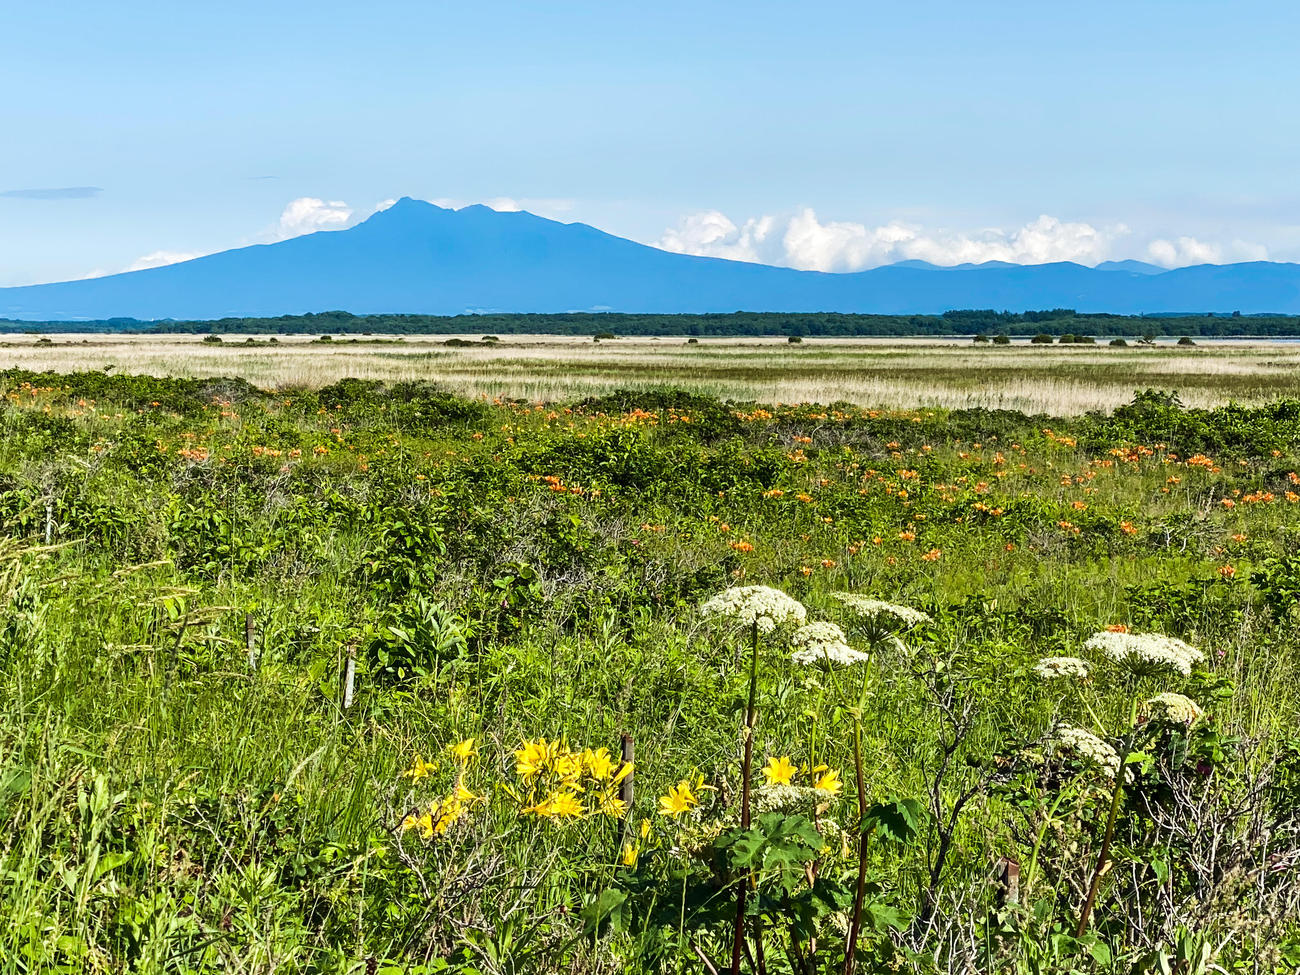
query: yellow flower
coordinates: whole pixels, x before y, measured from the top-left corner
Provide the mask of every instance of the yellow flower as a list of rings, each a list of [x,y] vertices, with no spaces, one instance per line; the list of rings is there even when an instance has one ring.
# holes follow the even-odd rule
[[[468,762],[469,759],[477,755],[474,738],[470,738],[449,746],[448,749],[457,760],[463,762]]]
[[[582,772],[583,764],[582,755],[567,751],[561,751],[553,758],[552,767],[555,773],[562,779],[576,787],[576,783]]]
[[[843,787],[839,772],[835,770],[827,770],[817,778],[814,784],[815,789],[826,792],[832,795],[838,795],[841,791]]]
[[[691,790],[690,781],[683,779],[675,786],[669,789],[666,795],[660,797],[659,802],[660,814],[667,816],[676,817],[691,810],[694,806],[698,804],[698,800]]]
[[[404,818],[401,825],[403,830],[419,829],[422,837],[426,839],[433,837],[434,829],[431,815],[427,813],[419,816],[413,815],[409,815]]]
[[[542,818],[582,818],[584,809],[572,792],[562,790],[553,793],[542,801],[522,810],[526,814],[532,814]]]
[[[477,795],[465,786],[462,781],[458,780],[455,789],[454,798],[459,802],[463,803],[480,802],[485,800],[486,796]]]
[[[550,801],[552,811],[551,815],[558,818],[562,817],[581,818],[584,814],[584,809],[572,792],[560,791],[552,795]]]
[[[621,861],[623,866],[630,868],[635,868],[639,855],[639,844],[635,842],[629,841],[624,844],[621,855]]]
[[[455,797],[451,797],[441,803],[427,818],[432,818],[432,813],[437,812],[437,818],[433,825],[434,832],[438,834],[445,833],[464,813],[464,806]]]
[[[797,771],[797,767],[786,756],[770,760],[762,772],[770,785],[785,784],[790,784]]]
[[[437,767],[437,762],[425,762],[421,756],[417,754],[411,767],[402,773],[403,777],[407,777],[414,781],[418,781],[429,776]]]
[[[640,836],[643,840],[649,837],[652,826],[651,821],[647,818],[642,818],[640,825]]]
[[[595,811],[614,819],[622,818],[627,813],[627,803],[619,797],[610,793],[606,792],[598,794]]]
[[[524,742],[522,748],[515,753],[517,763],[516,772],[521,778],[530,778],[545,770],[554,757],[557,745],[548,742],[544,737],[534,742]]]
[[[594,751],[588,747],[581,754],[582,763],[591,777],[600,781],[604,781],[610,778],[614,767],[614,762],[607,748],[602,747]]]

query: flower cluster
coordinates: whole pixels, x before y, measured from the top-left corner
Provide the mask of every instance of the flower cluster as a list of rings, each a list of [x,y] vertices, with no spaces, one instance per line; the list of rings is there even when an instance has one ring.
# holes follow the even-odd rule
[[[791,636],[791,644],[794,648],[792,658],[798,665],[807,666],[822,663],[845,666],[867,661],[869,656],[848,646],[846,635],[838,625],[828,622],[814,622],[798,628]]]
[[[535,741],[526,741],[515,753],[517,775],[521,783],[522,794],[518,795],[523,814],[549,820],[578,819],[600,815],[619,819],[627,813],[626,803],[619,797],[619,786],[633,770],[633,763],[616,761],[606,748],[575,750],[560,740],[550,741],[541,737]]]
[[[829,795],[838,795],[842,788],[839,772],[824,765],[818,765],[810,769],[802,769],[794,764],[787,755],[770,759],[762,771],[768,786],[791,785],[797,776],[806,773],[812,777],[813,789]]]
[[[1067,678],[1085,680],[1089,677],[1089,665],[1083,660],[1073,657],[1046,657],[1038,661],[1033,668],[1033,673],[1042,679]]]
[[[838,795],[843,788],[839,773],[825,765],[818,765],[810,769],[803,769],[795,765],[787,755],[770,759],[762,771],[766,783],[754,791],[755,806],[760,813],[801,808],[812,808]],[[794,780],[805,773],[812,785],[795,785]]]
[[[928,615],[915,609],[852,593],[835,593],[831,595],[852,612],[859,616],[869,619],[878,625],[888,625],[894,628],[906,629],[933,621]]]
[[[463,818],[473,804],[485,801],[485,796],[476,794],[466,786],[464,780],[470,763],[477,754],[473,738],[450,745],[447,749],[459,766],[454,787],[449,795],[434,800],[425,810],[409,814],[402,820],[401,827],[403,831],[418,830],[422,838],[429,839],[445,833],[457,822]],[[437,762],[427,762],[417,753],[411,767],[402,773],[403,777],[408,778],[414,783],[429,777],[438,769]]]
[[[788,623],[802,623],[806,617],[806,607],[783,591],[763,586],[743,586],[729,588],[711,598],[699,608],[703,617],[727,617],[747,626],[754,625],[760,633],[770,633],[780,625]]]
[[[1143,710],[1149,719],[1163,721],[1173,724],[1190,725],[1204,716],[1204,711],[1193,699],[1170,691],[1155,696],[1145,702]]]
[[[1108,776],[1113,777],[1117,774],[1120,766],[1120,757],[1114,748],[1102,739],[1088,731],[1062,722],[1055,730],[1050,743],[1055,753],[1062,754],[1096,765]]]
[[[1205,659],[1201,651],[1176,638],[1157,633],[1132,633],[1104,631],[1093,634],[1083,645],[1085,650],[1098,651],[1138,673],[1152,673],[1164,670],[1173,670],[1184,676],[1190,675],[1193,666]]]

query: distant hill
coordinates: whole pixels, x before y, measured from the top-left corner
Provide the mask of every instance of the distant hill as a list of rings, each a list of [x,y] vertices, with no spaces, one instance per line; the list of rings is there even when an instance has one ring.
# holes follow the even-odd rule
[[[670,253],[578,224],[564,224],[523,212],[497,212],[481,205],[452,210],[406,198],[355,227],[232,250],[164,267],[78,281],[0,289],[0,318],[65,321],[126,317],[151,320],[293,315],[321,311],[432,314],[597,311],[652,313],[715,313],[736,311],[936,314],[952,308],[1020,309],[1066,307],[1084,312],[1151,313],[1180,309],[1245,313],[1300,313],[1300,265],[1263,262],[1162,270],[1137,262],[1112,262],[1095,269],[1068,262],[1022,266],[993,262],[947,269],[912,261],[854,273],[823,273]]]

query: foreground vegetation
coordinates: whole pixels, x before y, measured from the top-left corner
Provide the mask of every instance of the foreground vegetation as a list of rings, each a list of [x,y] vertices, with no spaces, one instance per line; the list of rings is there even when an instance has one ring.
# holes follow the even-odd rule
[[[7,372],[0,424],[0,686],[0,972],[654,972],[743,971],[1288,972],[1300,965],[1296,599],[1300,592],[1300,402],[1199,411],[1152,392],[1110,413],[1058,420],[1018,413],[728,404],[678,391],[634,391],[562,406],[462,400],[424,384],[346,381],[318,390],[264,392],[242,381]]]

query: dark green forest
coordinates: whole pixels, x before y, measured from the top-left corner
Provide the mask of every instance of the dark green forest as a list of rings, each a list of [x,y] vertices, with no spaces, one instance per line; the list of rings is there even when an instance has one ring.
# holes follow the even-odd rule
[[[1132,316],[1077,312],[1069,308],[1019,312],[967,309],[948,311],[941,315],[880,315],[825,313],[629,314],[616,313],[492,314],[450,316],[392,314],[360,315],[335,311],[269,318],[228,318],[204,321],[143,321],[126,318],[72,322],[29,322],[0,319],[0,333],[106,332],[256,334],[464,334],[468,333],[645,336],[781,336],[816,337],[969,335],[984,332],[1021,336],[1042,334],[1144,337],[1300,336],[1300,316],[1271,315],[1175,314]]]

